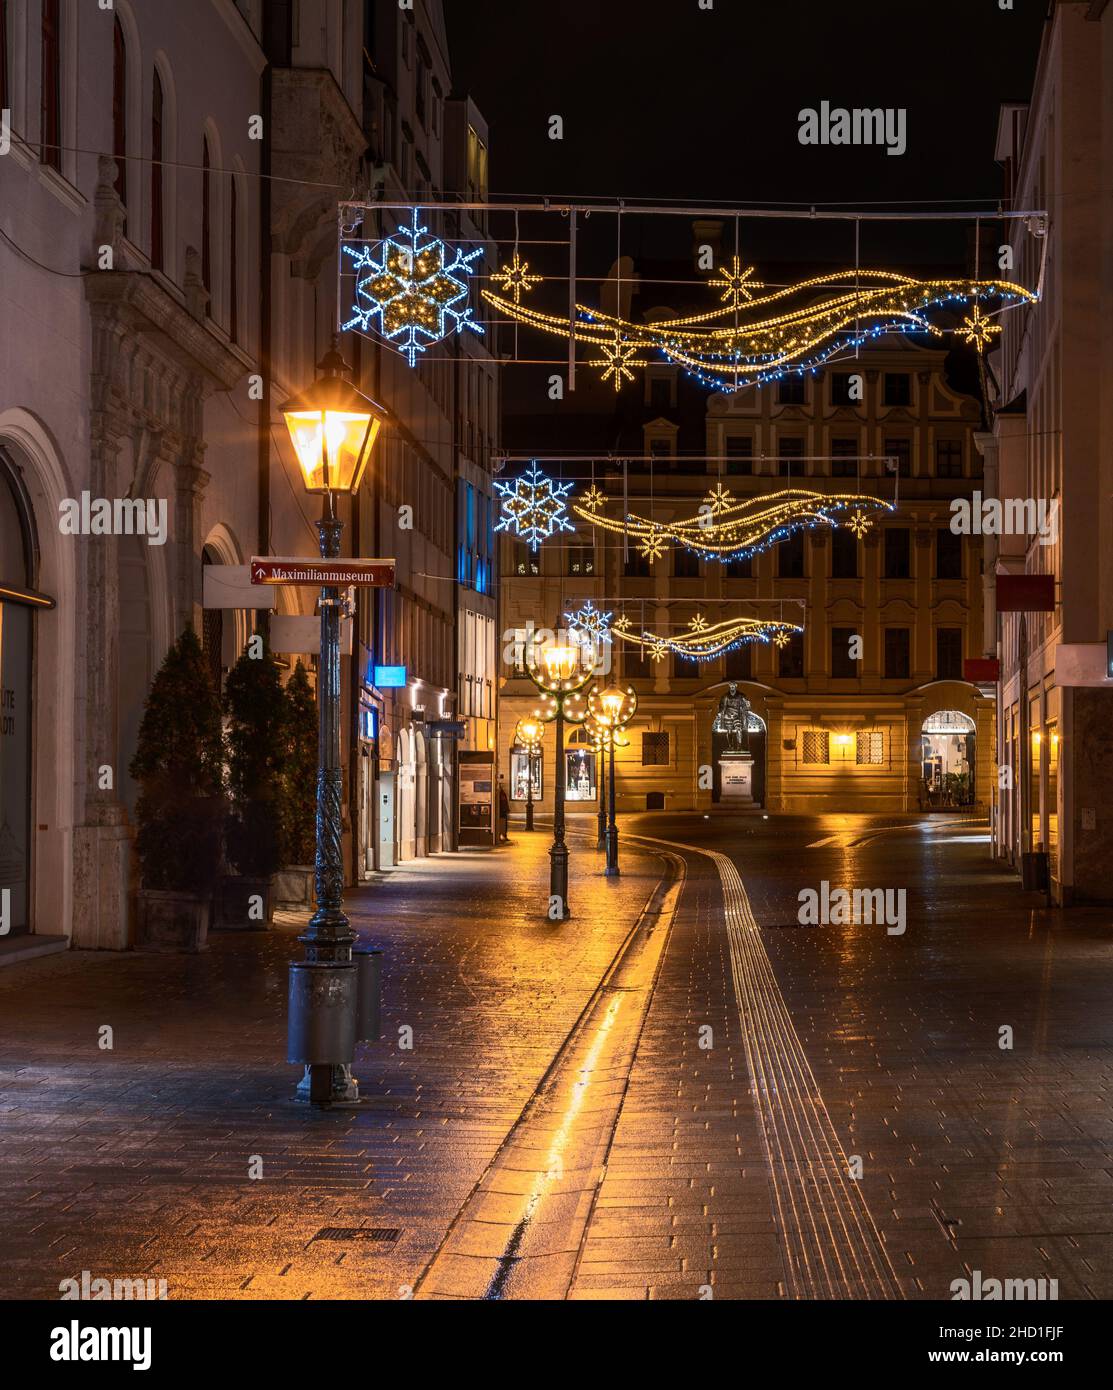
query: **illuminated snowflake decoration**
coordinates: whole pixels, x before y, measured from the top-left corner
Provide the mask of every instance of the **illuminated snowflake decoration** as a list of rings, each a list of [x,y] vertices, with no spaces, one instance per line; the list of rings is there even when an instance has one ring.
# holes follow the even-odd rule
[[[584,495],[583,500],[584,507],[589,511],[595,512],[601,508],[605,501],[605,494],[596,487],[593,484]]]
[[[602,643],[610,644],[612,640],[611,628],[612,613],[597,609],[589,599],[581,608],[572,613],[565,613],[565,618],[570,630],[581,635],[595,645]]]
[[[764,283],[751,279],[755,268],[751,266],[743,269],[738,256],[733,256],[731,270],[721,270],[721,278],[709,279],[708,286],[724,288],[720,299],[730,308],[736,308],[752,299],[752,290],[764,287]]]
[[[509,483],[493,482],[500,495],[501,519],[496,523],[495,530],[511,532],[527,542],[535,552],[542,541],[557,531],[575,531],[566,514],[566,501],[573,484],[556,484],[533,463],[527,473]]]
[[[660,534],[650,534],[645,536],[639,546],[640,553],[644,558],[648,559],[651,564],[665,554],[666,544],[665,540]]]
[[[712,512],[716,513],[729,507],[733,500],[733,495],[729,489],[724,489],[721,483],[717,483],[714,489],[705,496],[705,504],[710,505]]]
[[[871,529],[872,523],[871,519],[859,509],[855,511],[849,520],[845,523],[859,540]]]
[[[964,326],[960,333],[966,343],[974,346],[979,353],[984,352],[991,344],[993,338],[1002,332],[1002,328],[981,313],[980,307],[975,303],[972,316],[965,317],[963,321]]]
[[[589,365],[603,367],[601,378],[604,382],[613,376],[613,383],[616,393],[620,390],[624,380],[635,380],[634,373],[630,368],[647,366],[647,361],[635,357],[637,347],[624,338],[616,328],[611,343],[601,348],[603,354],[602,358],[592,360]]]
[[[342,246],[342,251],[352,259],[356,277],[356,304],[342,329],[369,332],[377,319],[382,336],[399,346],[412,368],[428,343],[443,341],[450,333],[467,328],[480,334],[485,330],[471,318],[468,276],[472,274],[472,262],[482,255],[482,247],[466,253],[459,247],[449,249],[418,222],[418,209],[413,209],[412,224],[400,226],[392,236],[378,243],[375,250],[365,244]]]
[[[516,249],[511,262],[492,274],[491,279],[500,284],[504,292],[512,295],[515,304],[520,303],[520,297],[523,292],[528,292],[533,286],[542,282],[543,276],[528,274],[528,263],[521,261]]]

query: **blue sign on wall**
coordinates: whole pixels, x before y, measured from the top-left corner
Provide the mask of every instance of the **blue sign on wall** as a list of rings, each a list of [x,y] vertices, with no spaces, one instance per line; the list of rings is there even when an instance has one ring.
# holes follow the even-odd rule
[[[406,666],[390,666],[374,665],[373,670],[373,685],[379,689],[398,688],[405,687],[407,682]]]

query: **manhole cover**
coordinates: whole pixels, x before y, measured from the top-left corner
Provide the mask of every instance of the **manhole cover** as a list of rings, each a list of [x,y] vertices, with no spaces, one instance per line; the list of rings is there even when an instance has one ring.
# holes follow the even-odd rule
[[[320,1229],[312,1239],[317,1240],[349,1241],[358,1240],[371,1241],[378,1243],[395,1243],[401,1234],[400,1228],[367,1228],[327,1227]]]

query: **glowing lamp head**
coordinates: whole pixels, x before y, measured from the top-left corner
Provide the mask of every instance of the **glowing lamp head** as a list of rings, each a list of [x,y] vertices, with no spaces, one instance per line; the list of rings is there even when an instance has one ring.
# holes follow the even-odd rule
[[[616,722],[621,714],[625,700],[625,693],[617,687],[610,687],[600,695],[600,702],[607,716],[612,723]]]
[[[531,718],[519,720],[518,731],[521,742],[528,746],[540,742],[542,737],[542,728],[540,722]]]
[[[384,409],[342,378],[351,369],[337,351],[332,348],[317,366],[325,374],[306,391],[290,398],[281,409],[301,468],[306,491],[312,493],[357,491],[384,419]]]
[[[541,661],[548,680],[553,684],[572,679],[576,672],[578,661],[578,652],[575,646],[571,644],[554,643],[545,647],[541,653]]]

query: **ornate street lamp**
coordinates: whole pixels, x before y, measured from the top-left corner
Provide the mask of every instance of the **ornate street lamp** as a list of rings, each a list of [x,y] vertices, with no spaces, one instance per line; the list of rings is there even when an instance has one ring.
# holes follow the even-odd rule
[[[588,696],[588,707],[594,721],[609,733],[609,816],[606,832],[606,876],[614,876],[620,873],[618,854],[618,831],[616,818],[615,767],[615,734],[632,719],[638,704],[636,693],[632,687],[621,688],[613,685],[605,689],[595,686]]]
[[[596,850],[603,851],[606,847],[606,829],[607,825],[606,796],[607,779],[606,754],[613,744],[617,748],[625,748],[629,746],[629,740],[623,737],[620,732],[598,724],[593,715],[589,714],[584,726],[591,739],[598,763],[598,832]]]
[[[358,1087],[348,1062],[354,1049],[357,1014],[358,981],[352,950],[356,938],[343,911],[342,778],[340,759],[340,627],[344,604],[339,587],[325,584],[320,592],[319,729],[315,871],[316,910],[299,941],[305,946],[305,960],[291,964],[288,1059],[306,1065],[297,1098],[321,1104],[358,1101]],[[343,378],[351,369],[334,346],[317,366],[322,376],[306,391],[291,398],[281,407],[308,493],[322,495],[322,517],[317,524],[321,559],[339,558],[342,524],[335,515],[335,493],[357,491],[385,417],[384,410]]]
[[[525,829],[531,833],[534,829],[533,773],[535,755],[541,746],[544,734],[542,722],[536,715],[520,718],[515,728],[514,743],[525,748],[527,755],[527,796]]]
[[[581,723],[587,714],[582,691],[594,674],[594,654],[589,647],[584,648],[569,634],[563,633],[538,651],[532,641],[526,644],[526,667],[530,678],[544,698],[542,707],[537,713],[545,722],[556,721],[556,752],[554,810],[554,840],[550,852],[550,918],[564,921],[570,914],[568,903],[568,850],[565,841],[564,722]]]

